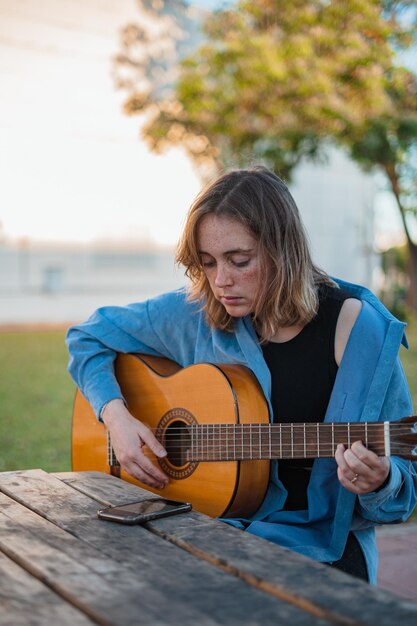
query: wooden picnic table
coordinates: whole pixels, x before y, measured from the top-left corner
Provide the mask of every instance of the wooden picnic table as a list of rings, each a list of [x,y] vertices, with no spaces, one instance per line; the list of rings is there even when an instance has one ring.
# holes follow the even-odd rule
[[[398,598],[327,566],[322,565],[199,513],[193,512],[149,522],[146,526],[126,526],[97,520],[97,508],[141,499],[149,495],[145,490],[106,474],[91,472],[48,474],[40,469],[0,473],[0,624],[9,626],[53,624],[59,626],[97,624],[109,626],[155,625],[160,626],[222,625],[361,626],[391,626],[396,623],[412,626],[417,625],[417,605]]]

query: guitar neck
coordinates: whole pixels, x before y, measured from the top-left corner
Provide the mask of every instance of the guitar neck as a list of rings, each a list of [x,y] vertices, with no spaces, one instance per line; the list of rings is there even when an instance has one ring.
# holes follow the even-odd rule
[[[225,461],[229,460],[327,458],[334,457],[338,443],[348,447],[355,441],[361,440],[364,445],[379,456],[387,456],[391,455],[390,436],[390,422],[383,423],[287,423],[265,424],[198,424],[187,427],[187,450],[182,449],[187,461]],[[181,447],[181,433],[167,433],[166,437],[176,438],[177,449]],[[164,441],[165,446],[170,441]]]

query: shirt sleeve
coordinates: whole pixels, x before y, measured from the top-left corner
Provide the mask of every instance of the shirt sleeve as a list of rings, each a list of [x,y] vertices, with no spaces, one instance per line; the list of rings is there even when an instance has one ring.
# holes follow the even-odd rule
[[[114,362],[118,353],[142,353],[173,358],[172,354],[159,334],[155,331],[149,311],[150,307],[156,308],[154,300],[141,303],[136,303],[123,307],[104,307],[99,309],[84,323],[71,327],[68,332],[66,341],[70,355],[68,370],[74,381],[93,408],[95,414],[99,417],[105,404],[116,398],[124,399],[114,373]],[[164,309],[163,302],[159,308]]]
[[[411,514],[417,502],[417,463],[392,455],[390,459],[391,467],[388,483],[378,491],[358,496],[356,511],[361,517],[376,524],[393,523],[399,523],[405,521]],[[400,361],[398,359],[388,387],[381,414],[380,421],[390,421],[413,414],[412,405],[407,383]]]

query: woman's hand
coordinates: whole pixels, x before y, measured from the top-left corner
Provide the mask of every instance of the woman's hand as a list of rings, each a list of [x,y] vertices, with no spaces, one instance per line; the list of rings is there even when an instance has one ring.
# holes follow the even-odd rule
[[[390,461],[388,457],[379,457],[373,452],[369,450],[363,445],[361,441],[356,441],[347,450],[341,443],[337,446],[335,457],[338,467],[337,471],[339,480],[344,487],[349,491],[358,495],[372,492],[376,490],[384,483],[388,476],[390,471]]]
[[[136,479],[152,487],[161,489],[169,482],[168,478],[145,454],[143,447],[145,443],[151,451],[158,457],[166,456],[166,451],[147,426],[132,416],[127,409],[121,399],[116,399],[109,402],[103,411],[102,418],[110,435],[112,445],[117,458],[123,469]]]

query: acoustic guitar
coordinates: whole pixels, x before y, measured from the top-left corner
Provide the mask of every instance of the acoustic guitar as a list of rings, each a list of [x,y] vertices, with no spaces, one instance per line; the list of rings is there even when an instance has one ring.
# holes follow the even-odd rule
[[[240,365],[202,363],[183,368],[170,360],[142,355],[120,355],[116,358],[115,373],[131,413],[151,428],[168,453],[165,458],[159,459],[144,445],[144,451],[170,477],[170,483],[162,490],[153,489],[134,479],[120,467],[103,424],[97,420],[89,403],[77,392],[74,406],[72,436],[72,463],[74,471],[94,470],[110,473],[171,499],[190,501],[195,509],[214,517],[248,517],[260,507],[267,489],[271,459],[287,459],[333,457],[338,443],[348,446],[357,439],[380,456],[396,455],[408,459],[417,460],[417,416],[411,416],[395,422],[359,423],[270,423],[268,408],[259,383],[250,370]]]

